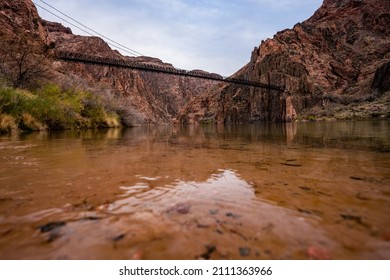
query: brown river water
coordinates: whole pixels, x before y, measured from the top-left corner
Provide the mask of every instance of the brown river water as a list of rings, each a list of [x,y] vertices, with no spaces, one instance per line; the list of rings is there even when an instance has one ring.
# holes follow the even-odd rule
[[[0,137],[0,259],[390,259],[390,122],[335,122],[268,125],[185,127],[146,127],[100,131],[66,131]]]

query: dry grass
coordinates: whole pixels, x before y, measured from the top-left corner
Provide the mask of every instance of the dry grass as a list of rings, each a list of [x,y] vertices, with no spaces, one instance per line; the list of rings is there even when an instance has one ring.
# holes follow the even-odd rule
[[[4,133],[8,133],[9,134],[17,130],[18,128],[16,121],[16,119],[12,116],[5,114],[0,114],[0,134]]]

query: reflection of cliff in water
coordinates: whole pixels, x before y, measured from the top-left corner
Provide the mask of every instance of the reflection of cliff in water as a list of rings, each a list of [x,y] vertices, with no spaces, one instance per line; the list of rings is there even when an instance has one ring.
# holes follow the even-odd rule
[[[390,152],[390,121],[364,121],[360,122],[320,122],[265,124],[237,125],[180,126],[139,127],[123,129],[73,131],[56,131],[48,133],[22,135],[22,139],[40,139],[45,140],[73,138],[86,142],[92,139],[96,143],[99,139],[101,144],[126,145],[136,145],[142,143],[156,143],[172,145],[182,144],[189,147],[215,148],[215,144],[223,148],[223,141],[238,141],[243,144],[262,142],[284,145],[293,145],[316,148],[364,149],[368,149],[380,152]]]
[[[182,137],[187,138],[193,138],[193,142],[198,142],[204,145],[208,142],[210,144],[214,141],[236,141],[238,140],[244,144],[247,143],[262,142],[285,145],[293,145],[317,148],[365,149],[369,149],[381,152],[390,152],[390,122],[384,121],[365,121],[363,122],[322,122],[294,123],[239,125],[204,126],[206,127],[193,126],[175,127],[171,129],[168,141],[175,142]],[[153,130],[153,133],[157,133],[156,138],[161,142],[161,135],[166,135],[168,128],[162,131],[157,130]],[[133,129],[125,132],[131,137],[142,134],[138,131]]]
[[[293,142],[302,145],[308,145],[312,147],[337,148],[346,149],[369,149],[381,152],[390,152],[390,122],[384,121],[366,121],[362,122],[336,122],[308,123],[296,124],[298,127]]]
[[[270,142],[282,144],[290,144],[318,148],[364,149],[369,149],[381,152],[390,152],[390,122],[382,121],[365,121],[363,122],[321,122],[274,124],[255,125],[243,126],[229,126],[224,128],[226,138],[233,138],[238,137],[243,140],[251,142]]]
[[[127,129],[49,132],[0,138],[0,151],[3,159],[0,164],[0,258],[44,258],[159,259],[177,258],[190,259],[204,258],[225,259],[257,258],[272,259],[298,259],[313,258],[312,252],[322,252],[320,258],[363,259],[388,259],[390,255],[389,239],[390,185],[388,154],[375,152],[371,149],[384,150],[389,147],[389,122],[362,122],[358,123],[316,123],[214,126],[182,126],[139,127]]]

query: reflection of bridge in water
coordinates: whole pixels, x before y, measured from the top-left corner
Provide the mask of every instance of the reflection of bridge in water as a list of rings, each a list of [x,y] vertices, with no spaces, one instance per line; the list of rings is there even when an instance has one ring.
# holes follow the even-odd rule
[[[57,51],[54,56],[58,59],[66,61],[83,63],[114,67],[127,68],[141,71],[145,71],[159,73],[196,78],[205,79],[228,83],[249,86],[259,88],[264,88],[269,90],[284,91],[283,87],[276,86],[269,83],[268,84],[250,80],[236,78],[224,77],[218,74],[205,72],[198,70],[189,71],[172,67],[167,67],[146,63],[132,61],[116,58],[112,58],[93,56],[85,54],[61,51]]]

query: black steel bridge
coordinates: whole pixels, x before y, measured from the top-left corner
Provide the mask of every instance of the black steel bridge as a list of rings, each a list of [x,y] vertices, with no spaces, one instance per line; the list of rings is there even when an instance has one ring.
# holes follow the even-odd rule
[[[250,86],[252,87],[261,88],[282,92],[285,90],[281,87],[270,84],[270,82],[266,83],[262,83],[257,81],[228,77],[224,77],[218,74],[205,72],[198,70],[189,71],[172,67],[168,67],[146,63],[127,60],[116,58],[101,57],[78,53],[63,51],[56,51],[54,54],[54,58],[61,60],[72,62],[98,65],[125,68],[137,70],[181,76],[211,80],[227,83]]]

